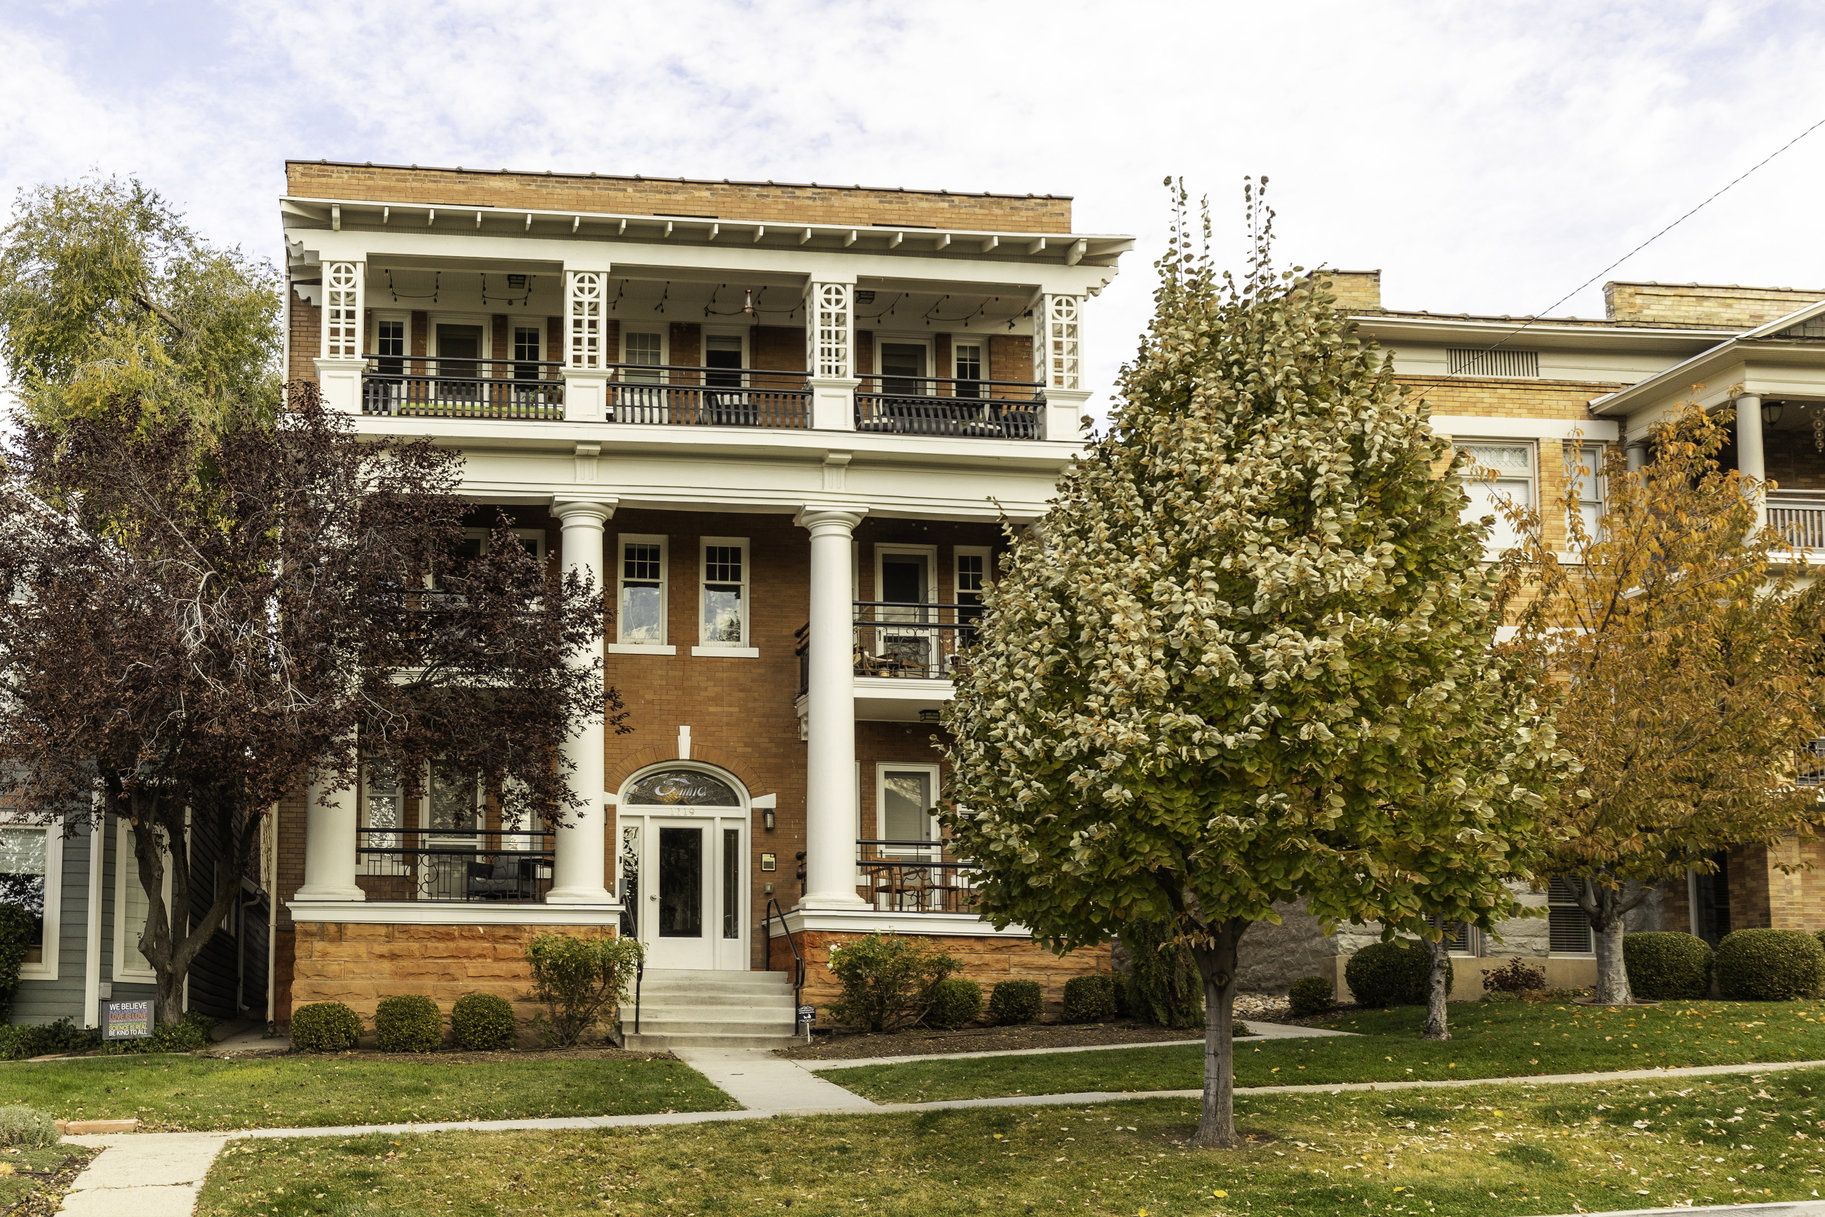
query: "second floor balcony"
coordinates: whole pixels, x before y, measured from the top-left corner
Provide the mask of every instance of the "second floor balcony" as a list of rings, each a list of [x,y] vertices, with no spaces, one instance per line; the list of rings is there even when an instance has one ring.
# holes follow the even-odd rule
[[[910,694],[913,685],[943,683],[945,693],[976,639],[982,609],[972,605],[871,601],[854,601],[853,672],[858,680],[905,682]],[[800,680],[798,694],[802,697],[809,689],[809,625],[795,631]],[[940,691],[927,688],[928,695],[940,696]]]

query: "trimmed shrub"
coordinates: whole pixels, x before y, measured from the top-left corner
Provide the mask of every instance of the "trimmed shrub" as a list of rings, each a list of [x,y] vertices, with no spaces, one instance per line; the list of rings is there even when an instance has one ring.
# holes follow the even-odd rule
[[[980,1016],[984,1002],[980,985],[975,981],[966,978],[952,976],[939,981],[932,989],[930,1006],[923,1020],[925,1026],[940,1029],[955,1029],[973,1021]]]
[[[1726,1000],[1778,1001],[1809,997],[1817,993],[1825,977],[1825,950],[1811,933],[1795,930],[1756,928],[1734,931],[1723,938],[1715,951],[1714,961],[1720,994]]]
[[[374,1020],[378,1049],[385,1052],[423,1053],[434,1051],[442,1044],[442,1014],[435,1001],[425,995],[398,995],[384,998],[378,1002]]]
[[[1293,1017],[1310,1017],[1328,1012],[1335,1004],[1334,985],[1330,979],[1319,976],[1308,976],[1294,981],[1288,991],[1289,1010]]]
[[[582,938],[555,934],[538,936],[527,945],[526,955],[533,977],[532,999],[546,1005],[548,1013],[537,1016],[539,1035],[549,1046],[575,1046],[590,1029],[616,1012],[643,958],[643,947],[636,938]]]
[[[61,1137],[51,1116],[25,1105],[0,1105],[0,1145],[17,1149],[47,1148],[59,1144]]]
[[[992,989],[989,1004],[990,1015],[997,1024],[1009,1025],[1031,1023],[1039,1017],[1043,1003],[1041,986],[1034,980],[1008,980],[997,983]]]
[[[6,1023],[19,982],[20,973],[27,954],[35,923],[34,917],[23,907],[14,903],[0,903],[0,1024]]]
[[[1203,981],[1188,949],[1172,943],[1165,927],[1150,923],[1136,922],[1123,925],[1121,936],[1130,954],[1131,964],[1126,991],[1129,1013],[1141,1021],[1168,1028],[1202,1028],[1204,1024]]]
[[[78,1053],[94,1050],[101,1043],[99,1030],[79,1028],[67,1017],[46,1025],[0,1025],[0,1060],[16,1060],[45,1055]]]
[[[1631,990],[1636,997],[1652,1000],[1693,1000],[1705,998],[1709,993],[1713,952],[1707,942],[1694,935],[1678,932],[1643,932],[1625,934],[1622,943],[1624,964]]]
[[[303,1005],[294,1010],[290,1030],[291,1045],[296,1051],[314,1053],[330,1053],[347,1051],[355,1047],[363,1029],[361,1020],[352,1008],[340,1002],[324,1002]]]
[[[1541,992],[1545,989],[1547,977],[1543,969],[1531,967],[1518,955],[1494,969],[1482,969],[1482,975],[1485,994],[1501,994],[1508,997],[1514,997]]]
[[[1372,1008],[1405,1005],[1422,1005],[1427,1003],[1431,964],[1430,952],[1426,944],[1416,939],[1398,938],[1390,941],[1375,943],[1356,952],[1346,964],[1345,980],[1357,1003]],[[1448,990],[1453,976],[1452,967],[1448,962],[1446,979]]]
[[[451,1008],[450,1019],[453,1042],[458,1049],[473,1051],[499,1050],[513,1048],[516,1038],[515,1020],[511,1004],[504,998],[491,994],[471,993],[458,998]]]
[[[959,961],[922,939],[875,933],[830,949],[828,967],[843,987],[839,996],[828,1008],[836,1022],[874,1032],[898,1030],[921,1021],[934,1006],[937,985],[960,969]]]
[[[1098,974],[1070,978],[1065,984],[1063,995],[1063,1020],[1072,1023],[1087,1023],[1108,1021],[1116,1016],[1115,984],[1111,976]]]

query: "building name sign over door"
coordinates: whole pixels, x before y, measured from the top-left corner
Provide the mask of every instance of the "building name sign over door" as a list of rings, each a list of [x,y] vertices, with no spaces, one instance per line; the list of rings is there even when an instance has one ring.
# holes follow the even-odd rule
[[[668,770],[651,774],[638,780],[629,788],[624,803],[631,805],[676,807],[681,806],[740,807],[741,800],[732,787],[711,775],[693,770]]]

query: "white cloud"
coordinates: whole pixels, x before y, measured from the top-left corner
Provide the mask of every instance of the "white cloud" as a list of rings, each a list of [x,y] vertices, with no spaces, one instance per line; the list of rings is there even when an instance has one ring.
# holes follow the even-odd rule
[[[275,252],[282,158],[300,157],[1072,193],[1080,230],[1138,233],[1144,244],[1088,318],[1093,377],[1106,386],[1144,322],[1170,172],[1212,195],[1223,250],[1236,250],[1240,177],[1267,173],[1288,261],[1381,269],[1392,306],[1525,314],[1546,305],[1825,113],[1825,18],[1807,5],[1700,3],[1373,4],[791,3],[586,4],[247,0],[230,5],[91,4],[10,11],[0,18],[9,71],[0,75],[0,188],[74,176],[92,168],[142,174],[220,238]],[[1815,202],[1825,191],[1825,131],[1818,132],[1615,273],[1622,277],[1825,286],[1813,233]],[[1567,308],[1600,311],[1595,287]]]

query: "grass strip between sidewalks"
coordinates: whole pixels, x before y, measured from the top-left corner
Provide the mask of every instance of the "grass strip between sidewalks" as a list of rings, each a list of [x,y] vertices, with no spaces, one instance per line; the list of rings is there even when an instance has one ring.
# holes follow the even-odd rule
[[[1197,1118],[1195,1102],[1157,1099],[1072,1107],[974,1109],[571,1133],[453,1133],[234,1143],[220,1157],[202,1192],[199,1217],[303,1217],[308,1214],[453,1215],[691,1214],[706,1217],[764,1212],[905,1214],[911,1217],[1063,1213],[1219,1217],[1267,1213],[1320,1217],[1352,1212],[1493,1217],[1694,1203],[1811,1198],[1820,1187],[1825,1158],[1820,1119],[1825,1070],[1665,1084],[1503,1086],[1384,1094],[1242,1096],[1238,1123],[1251,1142],[1239,1151],[1192,1150],[1185,1142]]]
[[[476,1061],[426,1059],[422,1062],[341,1057],[282,1056],[224,1060],[178,1055],[97,1058],[0,1064],[0,1095],[65,1119],[139,1118],[147,1130],[207,1130],[728,1110],[740,1106],[696,1071],[676,1060],[574,1057],[542,1059],[531,1054]]]
[[[1238,1086],[1508,1077],[1696,1065],[1825,1059],[1825,1002],[1783,1003],[1668,1002],[1658,1006],[1611,1009],[1560,1002],[1469,1003],[1450,1006],[1451,1041],[1433,1044],[1417,1039],[1425,1011],[1415,1007],[1361,1013],[1329,1020],[1322,1025],[1359,1033],[1360,1037],[1237,1042],[1235,1071]],[[821,1071],[820,1076],[879,1102],[913,1102],[1028,1094],[1189,1089],[1202,1086],[1203,1058],[1201,1045],[949,1061],[937,1060]]]

